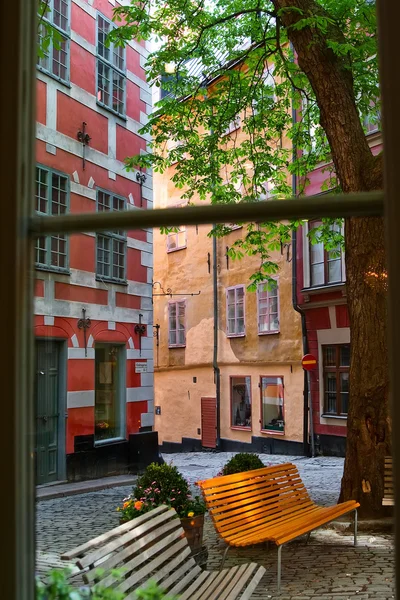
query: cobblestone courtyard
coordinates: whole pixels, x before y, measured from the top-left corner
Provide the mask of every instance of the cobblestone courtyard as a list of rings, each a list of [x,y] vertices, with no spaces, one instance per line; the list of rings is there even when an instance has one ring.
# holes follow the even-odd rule
[[[277,551],[274,545],[240,549],[230,549],[225,566],[230,566],[251,560],[264,565],[267,571],[252,599],[308,600],[326,600],[381,599],[394,598],[394,555],[391,535],[359,534],[359,546],[354,548],[352,535],[341,533],[332,529],[322,529],[313,533],[307,547],[303,538],[284,547],[282,553],[282,582],[281,595],[276,594],[276,567]],[[37,504],[37,571],[43,573],[51,566],[66,565],[58,559],[61,553],[119,524],[115,508],[132,489],[128,486],[42,501]],[[343,466],[343,458],[321,458],[311,459],[260,455],[265,465],[292,461],[296,464],[313,500],[322,504],[337,503]],[[230,457],[231,453],[189,453],[163,456],[166,461],[175,464],[192,485],[198,480],[214,476]],[[208,549],[208,569],[218,569],[225,546],[217,537],[210,520],[206,518],[205,531],[205,543]]]

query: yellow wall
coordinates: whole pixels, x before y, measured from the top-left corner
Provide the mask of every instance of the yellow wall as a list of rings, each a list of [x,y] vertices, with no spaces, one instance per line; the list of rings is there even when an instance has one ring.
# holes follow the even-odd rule
[[[218,322],[218,363],[221,370],[221,438],[251,443],[251,436],[282,439],[301,442],[303,422],[303,371],[301,367],[302,346],[300,317],[292,306],[292,263],[287,261],[287,252],[275,252],[271,258],[279,264],[280,333],[257,335],[257,300],[255,292],[245,291],[246,336],[238,338],[227,338],[226,333],[226,287],[242,284],[247,288],[252,273],[258,269],[260,258],[248,257],[227,263],[225,249],[246,232],[246,227],[232,231],[227,237],[217,240],[219,317]],[[201,396],[216,397],[212,365],[213,353],[213,272],[212,239],[207,236],[212,226],[189,226],[187,230],[187,248],[167,253],[167,236],[154,230],[154,281],[160,282],[165,292],[169,287],[173,293],[182,296],[154,296],[154,323],[160,324],[159,348],[155,348],[155,406],[161,407],[161,415],[155,416],[155,428],[159,433],[159,442],[181,442],[182,438],[200,439],[201,417]],[[267,375],[284,377],[285,435],[261,433],[259,377]],[[251,376],[252,404],[252,431],[231,428],[230,388],[229,376]],[[186,299],[186,348],[168,348],[168,301]],[[163,174],[154,173],[155,208],[179,205],[181,191],[176,189],[170,179],[172,174],[172,170]],[[154,293],[161,293],[159,286],[155,286]]]

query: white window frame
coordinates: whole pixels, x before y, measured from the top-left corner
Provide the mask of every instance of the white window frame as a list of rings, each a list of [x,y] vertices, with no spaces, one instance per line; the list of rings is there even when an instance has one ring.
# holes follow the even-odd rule
[[[310,240],[308,234],[310,229],[308,220],[304,220],[302,227],[303,251],[303,288],[309,290],[324,288],[334,287],[339,285],[343,285],[346,281],[345,258],[345,252],[341,249],[341,281],[336,283],[332,283],[311,287],[310,251]],[[344,224],[342,227],[342,233],[344,236]]]
[[[270,324],[271,314],[276,314],[271,312],[271,303],[270,301],[271,297],[276,297],[271,295],[272,290],[268,289],[268,282],[262,282],[258,283],[257,288],[257,317],[258,335],[265,335],[280,334],[280,313],[279,290],[279,280],[277,277],[272,279],[276,282],[277,313],[278,327],[277,329],[270,329]],[[267,309],[265,313],[261,313],[261,308],[260,304],[262,299],[260,297],[260,293],[266,293]],[[261,330],[261,316],[265,315],[269,316],[268,317],[268,330]],[[262,287],[267,288],[267,289],[261,290]]]
[[[245,286],[240,284],[239,285],[228,287],[226,290],[226,333],[227,337],[231,338],[238,337],[244,337],[246,334],[245,302]],[[234,306],[235,308],[234,325],[235,332],[229,332],[229,294],[234,290]],[[238,316],[238,305],[240,304],[238,301],[238,291],[243,289],[243,317]],[[243,318],[243,332],[238,332],[238,319]]]
[[[167,234],[167,241],[166,239],[167,247],[167,252],[170,253],[185,249],[187,248],[187,231],[185,226],[180,226],[178,232],[172,232]],[[181,244],[180,241],[183,236],[184,240]]]
[[[62,37],[65,42],[66,62],[66,77],[64,78],[55,74],[52,69],[53,61],[53,53],[58,51],[54,44],[53,40],[50,41],[49,47],[46,55],[49,62],[49,68],[43,65],[44,58],[37,57],[37,68],[58,81],[65,84],[69,85],[70,81],[70,49],[71,27],[71,0],[67,0],[68,7],[67,8],[67,26],[65,30],[60,26],[54,23],[54,0],[49,0],[48,4],[49,8],[47,15],[43,15],[42,19],[46,24],[50,26]]]
[[[168,348],[181,348],[186,346],[186,300],[170,301],[168,304]],[[171,324],[171,308],[175,307],[175,327],[173,330],[170,326]],[[183,328],[179,326],[179,308],[183,306]],[[171,333],[175,331],[176,338],[175,343],[171,342]],[[183,331],[183,341],[178,342],[178,333]]]
[[[96,278],[102,281],[109,281],[114,283],[127,284],[127,235],[125,231],[105,231],[96,234],[96,262],[95,266],[96,274]],[[113,277],[113,270],[114,262],[113,257],[116,252],[113,246],[115,241],[123,245],[124,251],[124,278]],[[101,239],[108,240],[109,246],[108,251],[110,255],[110,259],[109,263],[102,262],[102,264],[109,264],[110,275],[105,275],[100,273],[98,256],[99,254],[99,240]],[[102,212],[103,210],[99,211],[99,194],[105,194],[109,196],[110,200],[110,207],[108,212],[113,212],[120,209],[114,209],[114,199],[124,204],[123,209],[126,209],[127,203],[126,198],[103,188],[96,188],[96,208],[97,212]]]
[[[99,51],[99,20],[102,19],[110,25],[110,31],[114,30],[117,26],[101,13],[98,12],[96,20],[96,101],[98,105],[122,118],[126,119],[127,74],[126,71],[126,50],[123,48],[123,55],[122,59],[123,63],[123,67],[121,68],[115,65],[113,61],[114,51],[115,46],[112,42],[108,47],[109,51],[109,57],[108,59],[102,56]],[[110,69],[111,79],[110,78],[109,99],[109,103],[108,104],[99,99],[99,66],[100,64],[106,68]],[[112,75],[114,71],[118,76],[122,78],[123,103],[122,111],[113,108],[113,86]]]

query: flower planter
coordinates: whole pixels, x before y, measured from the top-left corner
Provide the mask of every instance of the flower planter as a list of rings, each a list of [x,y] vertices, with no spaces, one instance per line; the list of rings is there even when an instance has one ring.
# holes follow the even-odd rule
[[[180,520],[190,547],[193,553],[197,553],[201,551],[203,539],[204,518],[204,514],[193,517],[181,518]]]

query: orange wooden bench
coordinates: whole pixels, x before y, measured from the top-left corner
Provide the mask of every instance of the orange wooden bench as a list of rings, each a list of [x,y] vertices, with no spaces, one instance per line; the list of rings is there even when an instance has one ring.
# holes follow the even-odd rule
[[[350,501],[328,507],[318,506],[311,500],[295,465],[288,463],[231,475],[218,477],[198,482],[218,534],[228,544],[223,557],[221,569],[230,546],[241,547],[271,541],[278,545],[278,592],[281,584],[281,551],[284,544],[304,534],[310,535],[311,531],[350,512],[355,511],[354,538],[354,545],[357,545],[357,512],[358,502]]]

